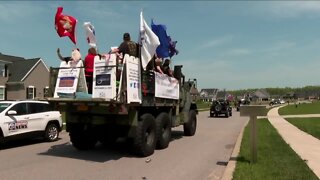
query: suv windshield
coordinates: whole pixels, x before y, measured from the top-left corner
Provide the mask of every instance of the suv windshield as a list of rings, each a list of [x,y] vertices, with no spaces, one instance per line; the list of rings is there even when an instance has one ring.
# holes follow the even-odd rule
[[[3,111],[13,103],[0,103],[0,113]]]

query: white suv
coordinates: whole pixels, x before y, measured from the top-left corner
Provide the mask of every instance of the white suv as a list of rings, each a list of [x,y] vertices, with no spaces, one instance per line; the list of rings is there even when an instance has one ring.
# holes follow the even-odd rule
[[[44,137],[48,141],[55,141],[57,140],[62,129],[62,122],[61,115],[59,111],[53,111],[50,107],[48,102],[28,100],[22,101],[0,101],[0,142],[4,142],[10,140],[18,138],[37,137]]]

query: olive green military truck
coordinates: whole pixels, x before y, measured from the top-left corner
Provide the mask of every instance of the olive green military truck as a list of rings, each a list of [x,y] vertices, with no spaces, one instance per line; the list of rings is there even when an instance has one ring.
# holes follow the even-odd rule
[[[170,77],[166,75],[154,72],[153,70],[143,70],[140,65],[136,68],[128,67],[130,63],[123,63],[122,66],[117,63],[114,65],[106,65],[99,68],[105,68],[109,70],[116,69],[108,80],[108,76],[94,74],[94,85],[99,88],[99,83],[107,86],[111,84],[118,84],[114,87],[116,94],[112,99],[96,97],[94,88],[92,97],[81,97],[84,93],[75,91],[67,96],[62,92],[56,93],[58,80],[60,85],[71,83],[61,83],[62,79],[59,74],[62,69],[72,71],[76,68],[84,69],[81,67],[73,67],[68,69],[67,67],[51,68],[49,93],[51,97],[45,98],[55,109],[60,111],[65,114],[66,131],[69,133],[71,143],[76,149],[83,150],[94,148],[98,142],[107,145],[114,142],[120,137],[127,139],[132,145],[134,151],[137,155],[145,157],[153,154],[155,149],[163,149],[168,147],[171,139],[171,128],[183,125],[184,136],[192,136],[195,134],[197,125],[197,106],[191,99],[190,90],[196,83],[192,81],[186,81],[182,71],[182,66],[175,66],[173,71],[174,77]],[[113,74],[120,74],[120,83],[111,83]],[[139,92],[133,97],[139,101],[129,101],[132,95],[131,91]],[[101,83],[106,79],[98,80],[101,77],[107,77],[108,83]],[[134,82],[130,80],[133,75],[139,78]],[[119,78],[114,78],[118,82]],[[135,73],[131,72],[134,68]],[[53,96],[55,93],[59,96]],[[171,89],[172,83],[174,87]],[[101,94],[101,87],[99,93]]]

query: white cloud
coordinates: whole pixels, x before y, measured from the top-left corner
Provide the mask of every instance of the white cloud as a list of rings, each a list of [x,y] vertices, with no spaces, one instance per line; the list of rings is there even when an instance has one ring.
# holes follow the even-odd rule
[[[320,2],[318,1],[276,1],[272,2],[268,2],[267,5],[262,8],[256,9],[260,12],[267,13],[275,17],[280,18],[294,18],[302,16],[313,17],[319,17],[320,15]]]
[[[210,40],[205,42],[201,45],[200,44],[199,49],[205,49],[218,46],[225,44],[226,44],[232,41],[233,37],[234,36],[228,35],[221,37]]]
[[[120,13],[121,11],[118,10],[106,5],[107,4],[99,1],[91,1],[89,2],[79,2],[79,4],[77,7],[76,13],[77,12],[85,12],[85,17],[91,18],[108,20],[113,19],[115,20],[119,18],[119,17],[123,17],[125,16]]]
[[[25,19],[30,18],[30,22],[34,16],[43,12],[44,10],[41,6],[37,6],[34,4],[27,2],[2,2],[0,5],[0,19],[1,21],[6,23],[15,24],[23,19],[25,23]]]
[[[317,67],[320,66],[320,60],[309,61],[300,67],[297,67],[295,63],[288,63],[279,61],[275,64],[272,64],[258,68],[250,66],[246,67],[239,67],[231,61],[227,61],[223,59],[215,59],[209,60],[199,59],[197,60],[183,60],[183,72],[187,79],[197,78],[199,89],[206,88],[215,88],[231,90],[239,89],[256,88],[279,87],[300,87],[308,85],[316,85],[320,83],[317,78],[320,74]]]
[[[226,53],[224,54],[233,56],[242,55],[246,55],[251,54],[251,50],[244,48],[234,48],[236,49],[232,49],[226,52]]]
[[[291,49],[295,47],[296,47],[296,43],[295,42],[283,41],[279,41],[281,42],[277,42],[273,44],[270,44],[270,46],[266,48],[262,49],[256,52],[269,53],[278,54],[280,51],[280,53],[286,50]]]

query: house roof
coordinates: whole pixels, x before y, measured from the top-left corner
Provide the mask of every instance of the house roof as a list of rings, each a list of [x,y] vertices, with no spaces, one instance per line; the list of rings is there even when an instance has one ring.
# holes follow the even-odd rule
[[[9,77],[8,82],[21,82],[41,60],[40,58],[36,58],[34,59],[30,59],[22,61],[16,61],[11,64],[8,65],[9,71]]]
[[[0,53],[0,61],[13,62],[24,60],[25,60],[25,58],[16,56],[5,55],[5,54]]]
[[[190,90],[191,95],[192,94],[196,94],[195,95],[199,94],[198,89],[196,87],[192,86]]]
[[[255,96],[259,98],[269,98],[270,96],[270,94],[264,89],[260,89],[256,91],[252,94]]]
[[[203,93],[204,92],[208,94],[209,96],[209,94],[213,95],[211,94],[216,94],[218,90],[219,89],[212,88],[210,89],[201,89],[200,93]]]

